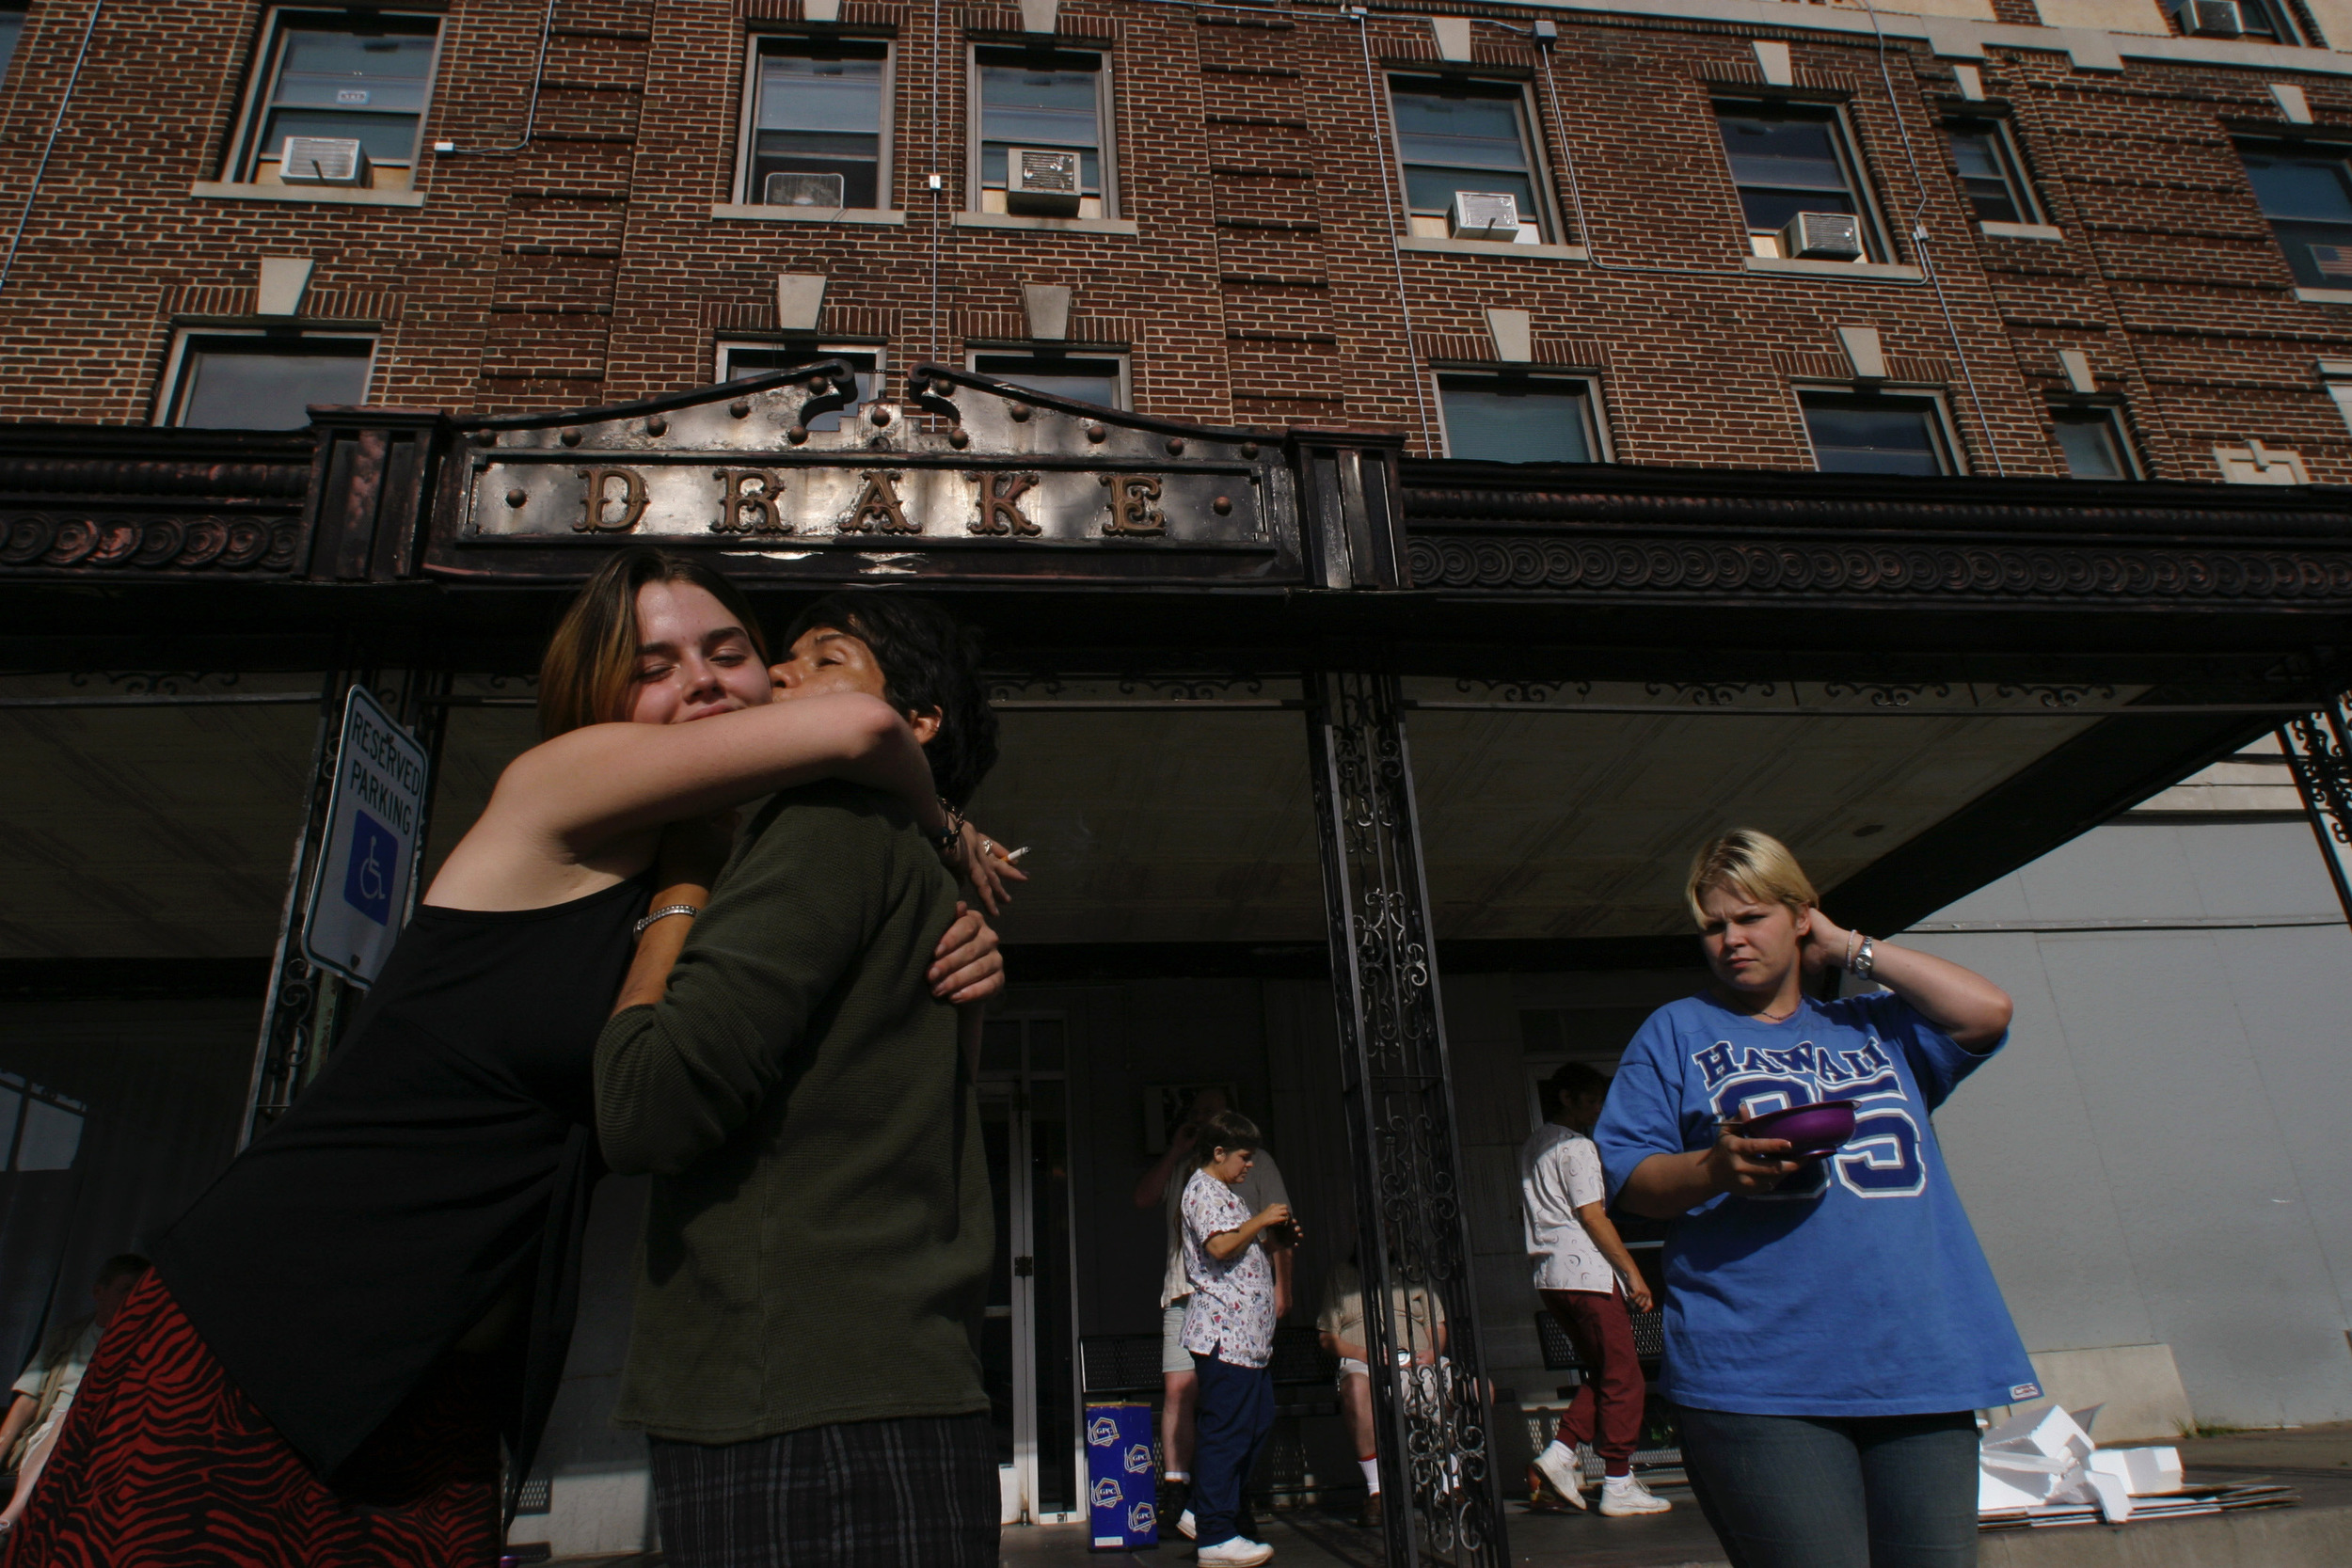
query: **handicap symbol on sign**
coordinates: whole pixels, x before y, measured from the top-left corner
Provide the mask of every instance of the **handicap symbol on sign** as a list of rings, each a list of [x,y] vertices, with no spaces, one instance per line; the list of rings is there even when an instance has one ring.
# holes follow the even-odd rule
[[[349,857],[343,892],[344,901],[377,925],[388,925],[390,911],[391,889],[397,863],[398,842],[392,832],[366,813],[355,810]]]

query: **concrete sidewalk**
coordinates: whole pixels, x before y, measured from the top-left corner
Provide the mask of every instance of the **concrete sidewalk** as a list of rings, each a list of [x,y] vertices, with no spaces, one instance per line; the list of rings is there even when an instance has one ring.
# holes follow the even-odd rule
[[[1981,1539],[1979,1568],[2342,1568],[2352,1563],[2352,1423],[2190,1440],[2180,1444],[2191,1482],[2249,1483],[2265,1478],[2296,1490],[2299,1506],[2109,1527],[2098,1525],[1986,1533]],[[1509,1505],[1508,1527],[1513,1568],[1724,1568],[1724,1558],[1686,1488],[1660,1487],[1677,1506],[1668,1515],[1613,1520],[1591,1514],[1528,1514],[1519,1504]],[[1352,1505],[1343,1513],[1299,1509],[1263,1516],[1264,1540],[1277,1548],[1278,1568],[1384,1568],[1377,1538],[1351,1524]],[[1070,1568],[1131,1561],[1137,1568],[1190,1568],[1196,1554],[1183,1540],[1132,1554],[1092,1553],[1084,1525],[1007,1528],[1002,1537],[1004,1568]],[[659,1568],[662,1559],[659,1553],[568,1561],[567,1568]]]

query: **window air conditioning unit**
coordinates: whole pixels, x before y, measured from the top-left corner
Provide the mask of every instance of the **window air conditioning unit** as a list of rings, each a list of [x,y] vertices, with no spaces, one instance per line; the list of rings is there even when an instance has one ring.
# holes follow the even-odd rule
[[[1798,213],[1780,230],[1778,241],[1782,257],[1857,261],[1863,255],[1858,218],[1851,214],[1825,213]]]
[[[1007,151],[1006,210],[1009,213],[1052,216],[1076,216],[1080,210],[1082,171],[1080,153],[1011,147]]]
[[[773,206],[805,207],[837,210],[845,205],[845,178],[839,173],[771,172],[764,178],[761,203]]]
[[[2176,12],[2184,32],[2200,36],[2228,38],[2239,37],[2245,31],[2239,5],[2233,0],[2183,0]]]
[[[358,139],[289,135],[283,141],[280,157],[280,178],[285,183],[353,186],[369,184],[370,164]]]
[[[1452,237],[1517,242],[1520,233],[1520,219],[1514,194],[1455,191],[1449,212],[1449,232]]]

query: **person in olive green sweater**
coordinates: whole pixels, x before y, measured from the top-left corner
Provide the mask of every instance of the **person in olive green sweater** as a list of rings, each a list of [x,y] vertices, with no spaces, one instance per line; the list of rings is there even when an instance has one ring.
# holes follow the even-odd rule
[[[615,1419],[648,1433],[663,1548],[675,1568],[774,1568],[826,1564],[996,1568],[998,1467],[975,1341],[993,1251],[992,1201],[971,1069],[954,1007],[931,996],[925,974],[958,908],[955,880],[900,802],[866,789],[831,782],[780,793],[760,814],[697,918],[663,923],[691,930],[661,990],[662,953],[644,950],[596,1053],[597,1136],[614,1171],[653,1173],[634,1320]],[[968,635],[931,605],[895,594],[849,594],[813,606],[793,627],[791,659],[774,669],[779,697],[842,689],[872,691],[909,717],[945,798],[960,805],[995,757],[994,732]],[[977,834],[968,846],[998,875],[1018,875]]]

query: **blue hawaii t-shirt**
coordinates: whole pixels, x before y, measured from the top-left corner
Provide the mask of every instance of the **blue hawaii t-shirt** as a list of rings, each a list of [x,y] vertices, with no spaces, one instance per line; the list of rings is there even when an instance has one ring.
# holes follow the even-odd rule
[[[1694,995],[1657,1010],[1629,1046],[1595,1132],[1612,1202],[1644,1158],[1710,1147],[1722,1119],[1820,1101],[1857,1101],[1856,1133],[1839,1152],[1804,1166],[1767,1196],[1719,1195],[1674,1221],[1665,1247],[1665,1362],[1661,1390],[1679,1404],[1739,1413],[1840,1417],[1974,1410],[2039,1397],[2035,1376],[1942,1158],[1929,1115],[1990,1054],[1966,1052],[1898,996],[1883,992],[1804,1006],[1790,1021],[1767,1024]]]

